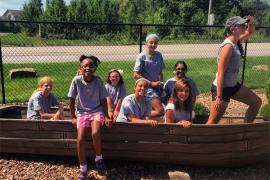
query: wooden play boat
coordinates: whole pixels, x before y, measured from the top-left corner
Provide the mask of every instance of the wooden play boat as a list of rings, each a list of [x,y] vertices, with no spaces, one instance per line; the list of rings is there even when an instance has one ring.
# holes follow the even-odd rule
[[[170,163],[175,163],[183,165],[208,166],[239,166],[261,162],[270,162],[270,121],[266,122],[262,119],[258,118],[255,123],[241,123],[241,119],[228,118],[223,120],[231,124],[203,125],[196,124],[187,129],[176,125],[161,124],[156,127],[152,127],[148,125],[133,123],[115,123],[112,128],[103,127],[101,133],[102,137],[103,155],[106,159],[115,159]],[[29,120],[25,119],[26,107],[20,106],[8,106],[0,108],[0,153],[7,153],[43,154],[48,155],[76,156],[76,128],[71,124],[71,120],[60,120],[56,121],[44,120]],[[88,156],[94,156],[94,151],[90,135],[89,133]]]

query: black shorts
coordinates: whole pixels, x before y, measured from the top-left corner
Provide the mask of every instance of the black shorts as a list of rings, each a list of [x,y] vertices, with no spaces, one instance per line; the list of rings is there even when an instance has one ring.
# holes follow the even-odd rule
[[[223,88],[222,93],[222,99],[227,102],[229,102],[231,97],[238,92],[238,91],[241,87],[242,85],[239,83],[238,82],[235,86],[231,87],[227,87]],[[212,84],[211,91],[212,97],[212,101],[215,101],[216,99],[217,94],[217,90],[216,86]]]

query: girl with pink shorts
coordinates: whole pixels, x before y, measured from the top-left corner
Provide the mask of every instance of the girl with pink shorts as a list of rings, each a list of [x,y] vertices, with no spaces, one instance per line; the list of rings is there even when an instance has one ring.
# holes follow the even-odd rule
[[[70,99],[70,108],[72,120],[73,125],[77,127],[77,151],[80,164],[80,173],[78,177],[79,180],[87,179],[86,145],[85,135],[88,129],[90,129],[96,154],[95,161],[96,167],[100,175],[106,175],[106,171],[105,166],[103,161],[101,143],[100,130],[101,126],[105,123],[109,128],[112,124],[112,120],[108,117],[108,103],[106,99],[107,93],[104,85],[102,81],[98,76],[94,75],[95,71],[98,66],[100,62],[98,58],[94,56],[88,56],[82,55],[80,59],[80,74],[74,77],[71,84],[68,95]],[[75,101],[76,97],[78,99],[77,108],[77,113],[75,113]]]

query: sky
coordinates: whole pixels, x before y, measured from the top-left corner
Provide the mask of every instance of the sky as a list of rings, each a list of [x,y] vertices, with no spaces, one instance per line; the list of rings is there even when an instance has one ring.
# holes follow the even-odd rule
[[[24,3],[30,1],[28,0],[0,0],[0,16],[2,16],[7,9],[17,10],[21,10],[23,6]],[[43,6],[44,7],[46,3],[46,0],[42,0]],[[70,0],[65,0],[67,5],[69,4]]]

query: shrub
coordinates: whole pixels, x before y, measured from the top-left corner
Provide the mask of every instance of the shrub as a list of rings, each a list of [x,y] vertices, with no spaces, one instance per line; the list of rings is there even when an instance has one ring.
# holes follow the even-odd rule
[[[196,116],[209,116],[209,110],[206,106],[201,103],[197,103],[197,105],[196,103],[194,109]]]
[[[270,117],[270,79],[266,82],[264,90],[266,96],[268,100],[268,104],[266,104],[263,106],[262,107],[260,111],[260,115],[264,117]]]
[[[266,104],[261,108],[260,113],[260,115],[264,117],[270,117],[270,104]]]
[[[266,96],[268,100],[268,104],[270,104],[270,79],[267,81],[266,82],[264,90]]]

